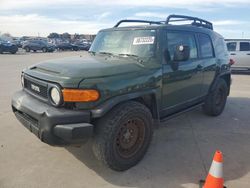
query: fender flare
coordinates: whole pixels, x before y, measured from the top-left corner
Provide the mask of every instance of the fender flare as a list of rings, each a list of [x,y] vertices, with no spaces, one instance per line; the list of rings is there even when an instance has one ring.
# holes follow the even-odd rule
[[[156,116],[153,118],[158,119],[159,117],[159,106],[156,97],[158,88],[154,88],[156,89],[153,89],[145,91],[140,91],[126,94],[114,97],[111,98],[91,111],[92,118],[99,118],[103,116],[114,107],[119,104],[126,101],[131,100],[148,95],[153,95],[155,100],[153,105],[155,106],[153,107],[156,112],[153,114],[151,115]]]
[[[229,75],[230,79],[229,87],[228,90],[229,88],[228,95],[230,92],[231,78],[231,71],[225,71],[218,73],[215,77],[213,81],[209,90],[209,92],[213,91],[218,80],[225,76]]]

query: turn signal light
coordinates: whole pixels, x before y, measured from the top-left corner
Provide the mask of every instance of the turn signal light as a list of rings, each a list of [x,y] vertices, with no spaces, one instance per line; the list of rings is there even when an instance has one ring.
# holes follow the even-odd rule
[[[63,96],[63,98],[65,102],[86,102],[97,101],[99,99],[100,95],[98,91],[96,90],[91,89],[87,90],[75,89],[64,89],[62,90]]]

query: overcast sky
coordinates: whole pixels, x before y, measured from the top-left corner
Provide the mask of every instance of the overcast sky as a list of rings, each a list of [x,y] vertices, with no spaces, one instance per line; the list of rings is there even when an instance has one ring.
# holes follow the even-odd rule
[[[15,36],[31,35],[36,36],[46,36],[53,31],[59,33],[68,32],[72,34],[77,33],[92,34],[96,33],[103,28],[112,27],[115,23],[121,19],[133,18],[137,19],[156,20],[165,20],[169,14],[184,14],[203,18],[213,22],[216,31],[220,33],[226,38],[250,38],[250,0],[0,0],[0,32],[3,33],[7,32]]]

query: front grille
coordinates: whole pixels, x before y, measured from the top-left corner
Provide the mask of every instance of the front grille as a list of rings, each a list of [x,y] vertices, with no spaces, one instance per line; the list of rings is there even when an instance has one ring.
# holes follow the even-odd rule
[[[37,120],[30,116],[20,111],[19,111],[13,107],[13,110],[18,120],[28,129],[38,137],[40,138],[39,133],[39,124],[38,120]]]
[[[39,125],[38,120],[25,113],[20,111],[16,109],[15,108],[14,112],[19,114],[20,117],[21,115],[23,119],[24,119],[38,129],[39,129]]]
[[[32,93],[37,95],[41,97],[46,99],[48,98],[47,89],[48,88],[46,83],[43,82],[36,79],[25,76],[24,79],[24,88],[31,92]]]

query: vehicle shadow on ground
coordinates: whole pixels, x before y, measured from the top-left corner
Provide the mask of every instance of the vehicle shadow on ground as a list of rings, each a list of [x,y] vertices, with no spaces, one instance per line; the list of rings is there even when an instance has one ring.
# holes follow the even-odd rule
[[[216,149],[220,149],[224,154],[224,177],[226,182],[240,178],[247,174],[250,170],[250,123],[249,119],[250,109],[250,98],[237,98],[229,97],[224,113],[218,117],[209,117],[203,114],[201,108],[163,123],[154,133],[154,137],[149,150],[142,161],[134,167],[124,172],[116,172],[109,169],[96,160],[91,149],[91,142],[80,148],[68,147],[66,149],[85,165],[96,172],[97,174],[108,182],[114,185],[130,187],[169,187],[173,188],[192,187],[198,187],[198,181],[205,178],[211,163],[213,155]]]

